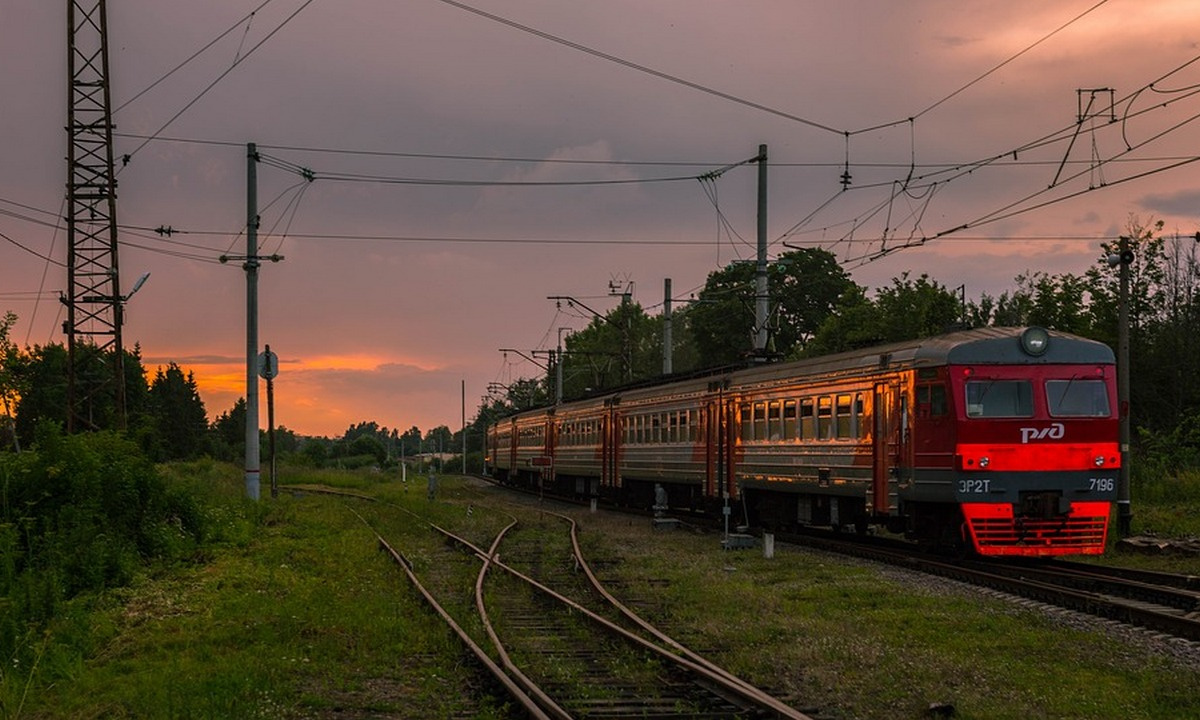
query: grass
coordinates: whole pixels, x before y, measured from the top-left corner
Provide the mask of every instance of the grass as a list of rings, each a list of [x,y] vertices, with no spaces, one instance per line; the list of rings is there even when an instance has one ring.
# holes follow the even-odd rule
[[[171,483],[205,495],[211,538],[195,564],[159,569],[127,588],[73,604],[42,644],[46,650],[21,705],[5,705],[0,718],[356,718],[505,717],[506,708],[480,694],[478,676],[449,632],[442,628],[348,507],[364,513],[425,573],[438,569],[446,546],[425,527],[430,520],[483,544],[510,520],[488,500],[492,493],[453,476],[441,476],[437,501],[427,501],[424,478],[411,477],[407,487],[388,476],[362,471],[287,471],[288,482],[329,484],[375,495],[391,505],[377,505],[293,492],[285,483],[277,500],[243,501],[241,471],[216,462],[170,467]],[[647,521],[580,511],[581,539],[591,557],[609,559],[594,569],[622,583],[619,595],[645,609],[692,647],[742,675],[830,718],[920,718],[931,702],[951,703],[960,718],[1200,718],[1200,671],[1100,631],[1064,621],[1062,615],[1020,605],[942,582],[915,581],[901,572],[804,551],[779,549],[771,561],[755,551],[722,552],[717,537],[651,530]],[[1143,497],[1135,507],[1135,526],[1190,500],[1187,490],[1158,505]],[[9,681],[29,676],[10,670]]]
[[[1138,477],[1131,481],[1131,488],[1134,531],[1168,537],[1200,537],[1200,470],[1185,470],[1174,474],[1150,478]]]
[[[959,718],[1125,718],[1200,717],[1200,673],[1101,633],[1073,628],[1054,613],[1028,608],[949,584],[911,581],[891,570],[805,551],[787,551],[768,561],[752,551],[720,553],[714,539],[680,535],[670,539],[624,523],[609,524],[599,518],[588,523],[587,532],[602,533],[621,548],[625,560],[610,571],[663,611],[656,620],[687,631],[688,642],[720,658],[719,662],[757,684],[782,691],[830,716],[856,718],[917,718],[934,702],[954,704]],[[649,582],[669,577],[669,584]]]
[[[266,504],[263,519],[246,542],[221,545],[205,565],[178,569],[105,596],[90,612],[86,659],[42,676],[49,681],[26,704],[20,718],[172,718],[445,717],[475,706],[472,669],[462,666],[458,642],[436,623],[388,558],[376,551],[373,535],[339,500],[309,495],[295,497],[285,490],[278,500]],[[340,478],[343,483],[360,488],[372,486],[371,477]],[[227,485],[241,482],[236,472]]]

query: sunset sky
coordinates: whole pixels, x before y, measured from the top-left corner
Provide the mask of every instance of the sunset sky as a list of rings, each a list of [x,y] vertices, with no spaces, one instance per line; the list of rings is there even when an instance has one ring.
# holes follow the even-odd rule
[[[139,344],[149,371],[172,360],[194,372],[211,418],[244,394],[245,277],[238,262],[218,263],[220,254],[245,254],[246,142],[259,146],[260,253],[286,256],[260,271],[260,340],[281,356],[275,421],[303,434],[340,435],[350,424],[371,420],[392,428],[459,426],[461,382],[470,419],[490,384],[538,375],[539,368],[499,349],[541,350],[555,346],[561,328],[582,329],[591,317],[546,298],[570,295],[603,312],[617,304],[609,285],[628,286],[652,315],[661,311],[663,278],[672,278],[676,300],[687,299],[718,266],[754,256],[756,166],[740,164],[703,183],[699,178],[769,150],[769,232],[772,257],[793,246],[829,248],[862,286],[877,288],[903,273],[924,274],[973,298],[1003,292],[1025,270],[1082,274],[1133,217],[1190,237],[1200,225],[1200,8],[1194,0],[902,0],[603,0],[322,0],[108,0],[116,156],[130,155],[118,175],[122,289],[146,271],[152,276],[127,306],[125,345]],[[20,316],[12,337],[22,346],[64,341],[59,293],[66,289],[64,209],[67,93],[65,1],[0,0],[0,147],[0,308]]]

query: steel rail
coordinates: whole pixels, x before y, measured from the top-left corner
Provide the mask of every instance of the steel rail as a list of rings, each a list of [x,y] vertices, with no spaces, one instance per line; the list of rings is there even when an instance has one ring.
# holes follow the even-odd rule
[[[854,541],[839,542],[835,539],[801,535],[787,537],[790,541],[807,546],[895,565],[918,571],[950,578],[1090,614],[1170,634],[1190,641],[1200,641],[1200,619],[1186,617],[1178,612],[1164,612],[1161,608],[1147,607],[1147,603],[1112,596],[1101,593],[1073,589],[1044,579],[1040,581],[1002,574],[990,569],[973,568],[962,562],[941,561],[915,552],[894,548],[884,548]]]
[[[720,670],[714,670],[712,664],[706,661],[698,662],[688,657],[682,657],[671,650],[628,630],[501,561],[491,557],[492,564],[586,617],[612,633],[666,660],[690,671],[750,703],[783,717],[799,720],[812,720],[810,716],[804,715],[772,698],[769,706],[763,703],[764,692],[742,681],[732,681],[730,673]],[[449,531],[434,525],[430,525],[436,530],[469,548],[482,560],[488,563],[488,553],[466,540]]]
[[[387,552],[404,571],[409,580],[426,601],[458,636],[460,640],[476,658],[523,708],[530,716],[539,720],[553,720],[541,708],[516,682],[506,674],[437,601],[421,583],[412,570],[411,563],[398,552],[381,536],[376,535],[381,549]]]
[[[549,514],[560,518],[569,523],[571,530],[571,537],[575,558],[594,589],[625,617],[663,643],[671,647],[693,662],[721,676],[727,684],[727,689],[733,690],[739,688],[763,707],[768,708],[782,718],[790,718],[794,720],[811,720],[810,717],[790,707],[750,683],[708,660],[667,635],[623,604],[604,587],[592,570],[585,558],[579,544],[576,521],[568,516],[553,512],[545,511]]]
[[[452,630],[486,670],[500,683],[514,700],[535,720],[563,720],[561,715],[552,716],[542,710],[542,706],[517,682],[507,674],[445,609],[419,580],[413,571],[412,563],[383,538],[362,515],[352,508],[347,508],[375,535],[380,550],[386,552],[400,568],[413,586],[432,609]],[[378,502],[376,498],[364,494],[328,488],[306,486],[304,490],[316,493],[346,497],[374,502]],[[516,523],[516,519],[498,535],[495,544]]]
[[[497,535],[488,551],[475,583],[475,603],[484,628],[500,658],[503,667],[525,691],[543,708],[546,713],[557,720],[571,720],[572,716],[548,695],[514,663],[501,641],[491,621],[484,602],[483,585],[488,571],[492,564],[500,543],[507,532],[518,524],[515,519]]]

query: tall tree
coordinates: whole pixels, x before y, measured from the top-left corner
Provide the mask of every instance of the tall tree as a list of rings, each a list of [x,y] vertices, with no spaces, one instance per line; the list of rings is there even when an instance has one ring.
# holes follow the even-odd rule
[[[861,290],[853,289],[843,295],[836,310],[821,327],[803,355],[819,355],[873,345],[935,335],[960,326],[962,307],[957,295],[924,274],[913,280],[905,272],[900,278],[893,278],[891,285],[878,291],[874,299],[869,299]]]
[[[819,248],[807,248],[784,253],[768,266],[771,316],[768,320],[774,350],[783,355],[799,354],[845,295],[857,287],[838,263],[834,254]],[[755,324],[755,264],[741,261],[711,273],[696,301],[685,311],[701,364],[709,367],[736,363],[749,356],[754,348]]]
[[[6,312],[4,317],[0,322],[0,412],[2,416],[0,420],[0,436],[5,436],[4,445],[11,443],[16,451],[20,453],[21,447],[16,430],[16,408],[23,394],[23,384],[22,367],[24,360],[17,346],[10,338],[10,333],[17,320],[17,316],[11,312]]]
[[[248,412],[245,398],[239,398],[231,409],[218,416],[211,426],[214,448],[214,452],[219,458],[231,460],[245,451],[245,436]]]
[[[192,372],[185,373],[176,363],[170,362],[165,370],[159,366],[149,388],[149,413],[157,441],[158,459],[186,459],[195,457],[203,451],[205,436],[208,430],[207,413]]]
[[[67,351],[63,344],[48,344],[27,349],[19,365],[24,390],[17,408],[16,426],[22,442],[31,442],[34,427],[44,419],[66,427]],[[113,428],[117,417],[115,385],[112,381],[111,370],[113,359],[111,351],[103,351],[93,344],[82,344],[75,349],[78,355],[76,380],[79,396],[86,399],[82,404],[83,418],[87,425],[96,428]],[[148,388],[139,350],[124,351],[126,382],[126,412],[131,418],[145,412],[148,395]]]
[[[593,318],[587,327],[567,337],[563,370],[564,378],[564,397],[577,397],[588,391],[612,387],[659,375],[661,371],[661,322],[649,317],[638,302],[624,301],[603,316]],[[551,390],[555,381],[553,377],[548,379]]]

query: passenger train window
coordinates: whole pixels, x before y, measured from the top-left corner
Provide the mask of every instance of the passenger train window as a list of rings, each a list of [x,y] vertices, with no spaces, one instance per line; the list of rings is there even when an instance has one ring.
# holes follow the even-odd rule
[[[750,404],[743,404],[740,408],[739,418],[741,433],[741,440],[746,441],[753,440],[754,436],[753,431],[753,425],[751,419],[751,415],[752,409]]]
[[[1045,385],[1050,416],[1063,417],[1110,417],[1110,410],[1108,392],[1105,383],[1100,379],[1048,380]]]
[[[843,439],[852,437],[851,395],[837,395],[836,418],[836,437]]]
[[[768,438],[766,423],[767,419],[766,414],[766,402],[759,402],[754,405],[754,431],[753,439],[758,440],[764,440]]]
[[[768,438],[772,441],[779,441],[782,437],[781,401],[771,401],[768,406]]]
[[[856,438],[864,438],[867,434],[865,415],[864,396],[860,393],[855,395],[853,409],[852,432],[852,436]]]
[[[948,413],[946,387],[941,384],[925,384],[916,386],[916,399],[918,415],[922,417],[942,417]]]
[[[972,418],[985,417],[1033,417],[1032,383],[1028,380],[975,380],[966,382],[967,416]]]
[[[800,430],[799,437],[803,439],[812,439],[816,437],[815,419],[814,410],[814,402],[811,398],[801,399],[800,412]]]
[[[816,438],[820,440],[829,439],[833,438],[832,415],[832,397],[822,397],[818,399],[817,415]]]
[[[786,400],[783,404],[783,438],[788,440],[797,438],[797,404],[795,400]]]

